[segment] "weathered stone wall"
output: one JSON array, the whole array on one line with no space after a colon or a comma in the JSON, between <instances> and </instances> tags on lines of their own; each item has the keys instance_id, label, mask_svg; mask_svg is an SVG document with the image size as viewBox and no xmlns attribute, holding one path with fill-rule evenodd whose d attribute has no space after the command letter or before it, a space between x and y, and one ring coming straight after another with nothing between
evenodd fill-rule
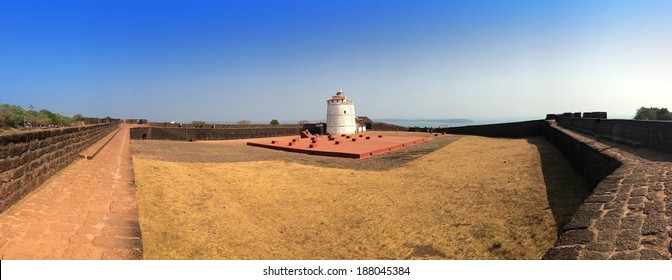
<instances>
[{"instance_id":1,"label":"weathered stone wall","mask_svg":"<svg viewBox=\"0 0 672 280\"><path fill-rule=\"evenodd\" d=\"M268 125L264 126L245 127L227 128L195 128L155 127L140 127L131 129L131 139L138 140L142 139L161 140L185 141L206 140L222 140L237 139L256 138L299 135L301 131L307 129L313 133L321 133L321 127L305 127L297 125L285 126L275 126Z\"/></svg>"},{"instance_id":2,"label":"weathered stone wall","mask_svg":"<svg viewBox=\"0 0 672 280\"><path fill-rule=\"evenodd\" d=\"M0 136L0 212L2 212L40 185L56 173L74 161L80 152L118 127L120 123L105 123L84 126L34 131Z\"/></svg>"},{"instance_id":3,"label":"weathered stone wall","mask_svg":"<svg viewBox=\"0 0 672 280\"><path fill-rule=\"evenodd\" d=\"M551 139L562 138L567 144L560 144L561 150L575 155L579 149L593 156L575 157L589 170L597 170L596 174L605 174L612 168L617 167L599 182L590 196L586 198L559 235L555 244L542 258L547 259L646 259L669 260L672 256L672 181L672 162L649 160L566 129L556 126L547 128ZM600 155L594 155L595 151Z\"/></svg>"},{"instance_id":4,"label":"weathered stone wall","mask_svg":"<svg viewBox=\"0 0 672 280\"><path fill-rule=\"evenodd\" d=\"M649 147L666 151L672 152L672 121L654 121L597 119L559 118L558 124L563 127L572 129L589 135L598 139L603 139L620 142L635 146L644 145Z\"/></svg>"},{"instance_id":5,"label":"weathered stone wall","mask_svg":"<svg viewBox=\"0 0 672 280\"><path fill-rule=\"evenodd\" d=\"M151 137L152 127L148 127L144 126L146 127L135 127L130 129L130 138L134 140L139 140L152 139Z\"/></svg>"},{"instance_id":6,"label":"weathered stone wall","mask_svg":"<svg viewBox=\"0 0 672 280\"><path fill-rule=\"evenodd\" d=\"M493 137L520 138L543 135L547 140L555 145L571 163L577 172L594 187L621 165L618 160L595 148L585 141L580 141L555 127L551 125L546 120L535 121L447 128L434 130L438 132L444 132L454 134L463 134ZM570 118L559 118L558 124L563 127L572 129L589 135L598 139L602 138L629 144L639 144L662 150L672 151L672 122L592 119Z\"/></svg>"},{"instance_id":7,"label":"weathered stone wall","mask_svg":"<svg viewBox=\"0 0 672 280\"><path fill-rule=\"evenodd\" d=\"M590 145L590 143L585 141L580 141L555 127L548 124L542 125L542 131L545 139L555 145L570 162L576 171L593 187L594 187L615 170L622 164L615 158L604 153Z\"/></svg>"},{"instance_id":8,"label":"weathered stone wall","mask_svg":"<svg viewBox=\"0 0 672 280\"><path fill-rule=\"evenodd\" d=\"M147 120L145 119L125 119L124 122L128 124L147 124Z\"/></svg>"},{"instance_id":9,"label":"weathered stone wall","mask_svg":"<svg viewBox=\"0 0 672 280\"><path fill-rule=\"evenodd\" d=\"M543 135L546 139L557 147L570 162L577 172L588 182L594 187L608 175L621 165L619 161L600 152L584 142L579 141L554 127L544 120L485 125L469 126L437 129L435 132L444 132L452 134L462 134L483 136L490 137L523 138ZM568 119L571 120L582 120L580 119Z\"/></svg>"},{"instance_id":10,"label":"weathered stone wall","mask_svg":"<svg viewBox=\"0 0 672 280\"><path fill-rule=\"evenodd\" d=\"M530 121L498 124L470 126L436 129L435 132L444 132L452 134L462 134L483 136L490 137L523 138L543 135L547 140L556 146L571 163L577 172L582 176L594 187L608 175L621 165L617 160L606 155L588 145L569 136L543 120ZM570 119L573 120L582 120L580 119Z\"/></svg>"},{"instance_id":11,"label":"weathered stone wall","mask_svg":"<svg viewBox=\"0 0 672 280\"><path fill-rule=\"evenodd\" d=\"M307 130L313 134L324 134L324 125L320 123L316 123L300 125L299 124L285 125L261 125L257 124L251 125L214 125L214 129L211 124L205 124L202 128L193 126L192 124L184 125L184 123L180 129L179 124L151 123L150 126L131 128L131 139L136 140L161 140L184 141L213 140L226 140L235 139L258 138L284 136L299 135L301 131Z\"/></svg>"},{"instance_id":12,"label":"weathered stone wall","mask_svg":"<svg viewBox=\"0 0 672 280\"><path fill-rule=\"evenodd\" d=\"M607 112L584 112L582 116L584 118L607 119Z\"/></svg>"},{"instance_id":13,"label":"weathered stone wall","mask_svg":"<svg viewBox=\"0 0 672 280\"><path fill-rule=\"evenodd\" d=\"M509 123L486 125L481 125L445 128L435 129L434 132L443 132L453 134L459 134L474 135L490 137L521 138L532 137L542 135L542 128L545 124L545 121L541 120Z\"/></svg>"},{"instance_id":14,"label":"weathered stone wall","mask_svg":"<svg viewBox=\"0 0 672 280\"><path fill-rule=\"evenodd\" d=\"M659 162L642 159L635 155L623 152L618 149L595 140L602 138L631 144L640 141L645 145L660 151L668 148L671 143L672 123L621 120L569 119L560 117L561 124L568 129L555 125L555 121L534 121L530 122L451 128L440 130L449 133L513 138L543 135L549 142L553 143L570 162L578 173L595 188L573 215L571 220L561 231L555 245L542 257L546 259L660 259L667 260L672 257L672 175L672 163L663 161Z\"/></svg>"}]
</instances>

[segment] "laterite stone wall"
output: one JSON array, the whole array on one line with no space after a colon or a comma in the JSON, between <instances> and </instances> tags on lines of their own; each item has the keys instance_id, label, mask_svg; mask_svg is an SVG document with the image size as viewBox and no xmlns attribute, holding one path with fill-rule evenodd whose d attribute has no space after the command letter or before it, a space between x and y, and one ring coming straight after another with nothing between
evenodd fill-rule
<instances>
[{"instance_id":1,"label":"laterite stone wall","mask_svg":"<svg viewBox=\"0 0 672 280\"><path fill-rule=\"evenodd\" d=\"M131 139L136 140L161 140L184 141L213 140L222 140L239 139L258 138L299 135L301 131L307 130L314 134L324 134L324 127L319 125L311 124L304 125L260 125L246 126L224 125L216 126L210 129L207 125L202 128L195 128L192 126L185 126L181 128L168 126L167 127L155 126L139 127L131 129Z\"/></svg>"},{"instance_id":2,"label":"laterite stone wall","mask_svg":"<svg viewBox=\"0 0 672 280\"><path fill-rule=\"evenodd\" d=\"M5 210L39 186L56 173L67 166L75 160L80 152L119 127L120 123L105 123L92 125L25 132L0 136L0 213Z\"/></svg>"},{"instance_id":3,"label":"laterite stone wall","mask_svg":"<svg viewBox=\"0 0 672 280\"><path fill-rule=\"evenodd\" d=\"M621 142L632 145L641 145L656 149L672 152L672 121L653 121L606 119L602 119L558 118L558 124L562 127L572 129L599 139Z\"/></svg>"}]
</instances>

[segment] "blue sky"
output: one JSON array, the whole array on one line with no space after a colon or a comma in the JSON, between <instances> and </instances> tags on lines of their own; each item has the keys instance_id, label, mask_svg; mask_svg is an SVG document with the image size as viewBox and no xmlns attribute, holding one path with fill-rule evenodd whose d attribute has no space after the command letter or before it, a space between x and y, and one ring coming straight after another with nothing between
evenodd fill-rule
<instances>
[{"instance_id":1,"label":"blue sky","mask_svg":"<svg viewBox=\"0 0 672 280\"><path fill-rule=\"evenodd\" d=\"M462 118L483 119L521 117L543 118L546 113L573 111L608 111L611 116L630 117L641 105L672 108L672 1L360 1L0 1L0 102L46 109L68 115L108 116L127 118L145 118L157 121L235 121L245 119L266 123L272 118L283 120L325 120L327 99L341 88L355 102L357 114L378 118Z\"/></svg>"}]
</instances>

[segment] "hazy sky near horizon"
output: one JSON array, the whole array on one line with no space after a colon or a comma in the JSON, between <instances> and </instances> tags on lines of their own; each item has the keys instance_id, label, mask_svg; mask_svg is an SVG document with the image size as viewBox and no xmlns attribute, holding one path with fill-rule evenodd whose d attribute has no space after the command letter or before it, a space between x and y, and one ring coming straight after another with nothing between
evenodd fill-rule
<instances>
[{"instance_id":1,"label":"hazy sky near horizon","mask_svg":"<svg viewBox=\"0 0 672 280\"><path fill-rule=\"evenodd\" d=\"M0 6L0 103L44 108L67 115L109 116L127 118L145 118L156 121L235 121L245 119L266 123L272 118L283 120L325 120L327 99L341 88L355 103L357 114L377 118L457 118L544 117L546 113L574 111L608 111L611 116L632 116L639 106L672 107L672 1L360 1L26 1L4 1Z\"/></svg>"}]
</instances>

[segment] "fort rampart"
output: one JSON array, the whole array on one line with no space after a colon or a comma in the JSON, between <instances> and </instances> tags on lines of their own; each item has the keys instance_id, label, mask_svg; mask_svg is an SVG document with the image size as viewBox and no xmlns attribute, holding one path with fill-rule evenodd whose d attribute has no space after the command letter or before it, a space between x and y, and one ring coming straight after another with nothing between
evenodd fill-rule
<instances>
[{"instance_id":1,"label":"fort rampart","mask_svg":"<svg viewBox=\"0 0 672 280\"><path fill-rule=\"evenodd\" d=\"M542 135L542 129L546 122L542 120L534 120L531 121L486 125L480 125L434 129L434 132L443 132L451 134L460 134L475 135L489 137L525 138L526 137L530 137Z\"/></svg>"},{"instance_id":2,"label":"fort rampart","mask_svg":"<svg viewBox=\"0 0 672 280\"><path fill-rule=\"evenodd\" d=\"M641 158L638 152L639 148L651 148L657 156L672 151L672 122L566 118L560 117L555 121L538 120L523 122L435 129L435 132L511 138L523 138L541 136L556 146L578 173L591 185L592 193L583 201L567 224L561 229L555 245L545 254L544 259L672 259L672 161ZM80 152L118 127L119 123L104 123L93 125L19 133L0 136L0 213L75 160ZM194 140L217 140L298 135L300 131L307 129L313 133L323 133L323 127L315 124L299 125L217 125L213 127L170 127L164 124L131 128L131 139L151 139L185 141ZM616 142L636 148L629 152L601 140Z\"/></svg>"},{"instance_id":3,"label":"fort rampart","mask_svg":"<svg viewBox=\"0 0 672 280\"><path fill-rule=\"evenodd\" d=\"M542 125L542 132L545 139L555 145L572 165L579 175L580 175L593 187L597 186L601 181L615 170L623 164L615 158L604 153L591 144L591 141L581 140L573 137L557 127L549 124Z\"/></svg>"},{"instance_id":4,"label":"fort rampart","mask_svg":"<svg viewBox=\"0 0 672 280\"><path fill-rule=\"evenodd\" d=\"M98 124L64 128L32 131L0 136L0 212L2 212L40 185L56 173L74 161L80 152L114 130L119 127L119 123L103 123Z\"/></svg>"},{"instance_id":5,"label":"fort rampart","mask_svg":"<svg viewBox=\"0 0 672 280\"><path fill-rule=\"evenodd\" d=\"M140 140L144 139L155 140L189 141L206 140L222 140L287 136L294 135L298 136L302 130L308 130L314 134L323 134L323 127L315 124L297 125L216 125L214 127L206 125L202 128L198 128L191 125L185 125L181 128L177 127L173 124L166 125L153 123L152 126L131 128L131 139L136 140Z\"/></svg>"},{"instance_id":6,"label":"fort rampart","mask_svg":"<svg viewBox=\"0 0 672 280\"><path fill-rule=\"evenodd\" d=\"M638 146L642 145L670 152L672 152L672 121L652 121L605 119L600 119L558 118L558 124L563 127L572 129L589 135L595 138L625 143L632 146Z\"/></svg>"},{"instance_id":7,"label":"fort rampart","mask_svg":"<svg viewBox=\"0 0 672 280\"><path fill-rule=\"evenodd\" d=\"M437 130L449 133L497 137L517 138L535 136L542 136L555 145L593 189L591 193L573 215L570 221L562 228L554 246L544 255L543 259L672 259L672 162L650 160L601 142L602 138L637 148L652 148L658 155L670 150L672 143L672 122L562 118L557 121L534 121L481 126L460 127Z\"/></svg>"},{"instance_id":8,"label":"fort rampart","mask_svg":"<svg viewBox=\"0 0 672 280\"><path fill-rule=\"evenodd\" d=\"M439 129L434 131L444 132L452 134L462 134L484 136L489 137L522 138L538 136L544 136L545 139L555 145L568 160L577 172L589 183L594 187L617 168L622 164L619 161L595 149L584 141L580 141L560 130L549 122L542 120L486 125L481 125L447 128ZM593 121L582 119L571 119L578 122L585 121Z\"/></svg>"}]
</instances>

